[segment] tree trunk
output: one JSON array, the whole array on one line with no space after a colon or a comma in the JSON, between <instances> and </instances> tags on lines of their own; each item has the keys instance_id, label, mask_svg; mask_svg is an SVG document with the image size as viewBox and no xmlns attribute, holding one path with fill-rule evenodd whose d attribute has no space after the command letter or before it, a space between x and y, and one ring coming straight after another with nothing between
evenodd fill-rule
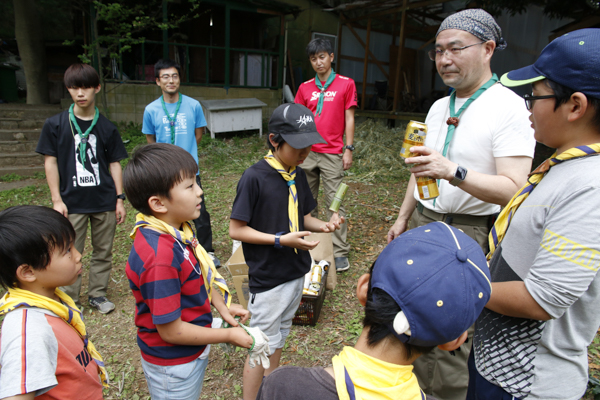
<instances>
[{"instance_id":1,"label":"tree trunk","mask_svg":"<svg viewBox=\"0 0 600 400\"><path fill-rule=\"evenodd\" d=\"M35 0L13 0L15 15L15 34L20 56L23 63L27 89L27 104L45 104L49 103L49 93L47 73L46 54L45 44L43 39L40 19L36 7Z\"/></svg>"}]
</instances>

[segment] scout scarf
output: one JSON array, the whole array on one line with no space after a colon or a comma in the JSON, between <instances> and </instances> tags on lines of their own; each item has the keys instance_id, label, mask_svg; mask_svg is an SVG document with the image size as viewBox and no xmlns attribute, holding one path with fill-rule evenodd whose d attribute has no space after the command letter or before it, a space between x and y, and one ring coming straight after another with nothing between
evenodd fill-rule
<instances>
[{"instance_id":1,"label":"scout scarf","mask_svg":"<svg viewBox=\"0 0 600 400\"><path fill-rule=\"evenodd\" d=\"M52 312L69 324L81 337L88 352L98 366L101 381L104 387L108 387L108 379L102 357L88 337L85 325L81 317L81 313L77 308L73 300L60 289L56 288L55 293L63 303L54 300L45 296L39 295L29 291L17 288L9 288L7 292L0 300L0 316L20 307L35 307L48 310Z\"/></svg>"},{"instance_id":2,"label":"scout scarf","mask_svg":"<svg viewBox=\"0 0 600 400\"><path fill-rule=\"evenodd\" d=\"M167 118L169 121L171 137L171 144L175 144L175 125L179 109L182 102L182 96L183 95L179 94L179 97L173 117L172 118L167 110L166 105L164 100L164 96L161 96L161 100L162 106Z\"/></svg>"},{"instance_id":3,"label":"scout scarf","mask_svg":"<svg viewBox=\"0 0 600 400\"><path fill-rule=\"evenodd\" d=\"M317 74L315 77L315 82L316 86L320 89L320 92L316 110L315 116L320 116L321 112L322 112L324 100L325 92L334 80L336 76L335 72L332 67L329 77L323 86Z\"/></svg>"},{"instance_id":4,"label":"scout scarf","mask_svg":"<svg viewBox=\"0 0 600 400\"><path fill-rule=\"evenodd\" d=\"M454 135L455 130L458 125L460 116L468 106L490 87L498 81L498 77L494 72L491 78L474 93L462 106L456 113L455 108L456 90L454 90L450 96L449 109L450 116L446 122L448 126L448 128L442 152L443 157L447 156L449 145ZM437 183L439 187L440 181L438 178ZM436 202L434 198L434 207Z\"/></svg>"},{"instance_id":5,"label":"scout scarf","mask_svg":"<svg viewBox=\"0 0 600 400\"><path fill-rule=\"evenodd\" d=\"M290 232L298 232L299 230L298 214L297 191L294 178L296 177L296 167L290 167L290 172L288 173L274 156L271 150L264 158L270 166L274 168L283 178L287 183L289 189L288 206L289 226ZM293 250L297 253L297 249Z\"/></svg>"},{"instance_id":6,"label":"scout scarf","mask_svg":"<svg viewBox=\"0 0 600 400\"><path fill-rule=\"evenodd\" d=\"M226 282L217 271L213 262L206 251L198 242L194 235L193 231L189 222L183 222L183 230L178 230L157 218L139 213L136 216L136 222L130 236L134 240L138 229L144 227L151 228L161 233L170 235L178 241L186 245L191 246L200 265L209 301L212 301L212 288L214 284L219 288L223 296L226 305L229 307L231 303L231 297Z\"/></svg>"},{"instance_id":7,"label":"scout scarf","mask_svg":"<svg viewBox=\"0 0 600 400\"><path fill-rule=\"evenodd\" d=\"M332 357L337 392L340 400L359 400L363 399L376 400L417 400L426 399L420 388L416 377L413 372L413 365L399 365L386 362L367 355L351 347L346 346L339 355Z\"/></svg>"},{"instance_id":8,"label":"scout scarf","mask_svg":"<svg viewBox=\"0 0 600 400\"><path fill-rule=\"evenodd\" d=\"M528 183L519 190L501 212L491 230L488 238L490 249L487 259L490 261L496 249L502 240L517 209L544 177L551 167L558 164L571 159L580 158L600 153L600 143L596 143L589 145L572 148L558 155L555 152L550 158L545 161L529 175Z\"/></svg>"},{"instance_id":9,"label":"scout scarf","mask_svg":"<svg viewBox=\"0 0 600 400\"><path fill-rule=\"evenodd\" d=\"M78 124L74 114L74 104L72 104L69 109L69 116L70 122L74 125L77 132L80 138L80 142L78 148L81 162L82 166L86 160L86 146L88 139L90 133L97 123L99 116L99 111L97 107L95 107L95 114L91 124L89 128L84 132L82 132Z\"/></svg>"}]
</instances>

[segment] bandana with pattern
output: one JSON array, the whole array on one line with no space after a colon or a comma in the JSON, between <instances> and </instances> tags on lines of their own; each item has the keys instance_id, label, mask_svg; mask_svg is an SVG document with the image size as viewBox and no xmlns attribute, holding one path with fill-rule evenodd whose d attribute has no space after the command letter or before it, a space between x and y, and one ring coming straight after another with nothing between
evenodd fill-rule
<instances>
[{"instance_id":1,"label":"bandana with pattern","mask_svg":"<svg viewBox=\"0 0 600 400\"><path fill-rule=\"evenodd\" d=\"M296 171L296 166L289 167L291 171L287 172L273 155L272 151L270 151L264 158L270 166L274 168L283 178L287 183L289 189L288 206L289 226L290 232L299 232L298 204L297 191L295 183ZM297 253L297 249L293 250Z\"/></svg>"},{"instance_id":2,"label":"bandana with pattern","mask_svg":"<svg viewBox=\"0 0 600 400\"><path fill-rule=\"evenodd\" d=\"M518 208L543 178L550 168L560 163L573 159L580 158L600 153L600 143L597 143L589 145L576 147L565 151L558 155L555 152L550 158L546 160L529 175L528 182L525 186L518 191L500 213L494 225L491 230L488 238L490 249L487 259L491 260L492 256L505 235L506 232L514 215Z\"/></svg>"},{"instance_id":3,"label":"bandana with pattern","mask_svg":"<svg viewBox=\"0 0 600 400\"><path fill-rule=\"evenodd\" d=\"M488 41L493 40L496 44L495 51L503 50L507 47L507 43L502 36L502 30L491 15L482 9L467 9L448 16L441 24L436 34L436 38L442 30L453 29L462 30L472 34L483 41Z\"/></svg>"},{"instance_id":4,"label":"bandana with pattern","mask_svg":"<svg viewBox=\"0 0 600 400\"><path fill-rule=\"evenodd\" d=\"M83 341L86 349L98 366L101 382L104 387L108 387L108 378L102 357L86 334L86 328L81 316L81 312L76 306L72 299L58 288L55 289L55 294L60 298L61 302L58 302L50 298L34 293L30 291L17 288L9 288L7 292L0 300L0 316L20 307L35 307L51 311L66 322L79 334Z\"/></svg>"},{"instance_id":5,"label":"bandana with pattern","mask_svg":"<svg viewBox=\"0 0 600 400\"><path fill-rule=\"evenodd\" d=\"M413 365L401 365L389 363L367 355L351 347L346 346L339 355L333 357L332 360L337 392L340 400L368 399L373 400L394 400L398 399L409 400L420 400L425 398L420 388L416 377L413 372Z\"/></svg>"},{"instance_id":6,"label":"bandana with pattern","mask_svg":"<svg viewBox=\"0 0 600 400\"><path fill-rule=\"evenodd\" d=\"M214 284L219 288L223 296L226 305L229 307L231 303L231 296L226 283L222 276L218 273L211 258L202 246L198 242L196 238L189 222L182 223L183 230L177 230L170 225L155 217L138 213L136 216L136 222L130 236L134 240L138 229L144 227L151 228L159 232L170 235L178 241L186 245L191 246L200 265L209 301L212 301L212 288Z\"/></svg>"}]
</instances>

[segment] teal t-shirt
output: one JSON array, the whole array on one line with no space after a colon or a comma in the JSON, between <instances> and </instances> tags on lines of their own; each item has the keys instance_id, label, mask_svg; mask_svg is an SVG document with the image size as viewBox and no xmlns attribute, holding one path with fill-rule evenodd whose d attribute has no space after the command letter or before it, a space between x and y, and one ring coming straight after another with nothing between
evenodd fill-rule
<instances>
[{"instance_id":1,"label":"teal t-shirt","mask_svg":"<svg viewBox=\"0 0 600 400\"><path fill-rule=\"evenodd\" d=\"M197 144L195 138L195 129L207 126L201 105L198 101L180 93L182 100L180 108L177 114L175 125L175 140L174 144L184 149L190 153L198 164L198 155ZM161 103L161 97L146 106L144 113L142 132L146 134L156 135L156 143L171 143L171 132L169 120L165 114L164 110ZM172 119L175 112L177 103L165 103L167 109Z\"/></svg>"}]
</instances>

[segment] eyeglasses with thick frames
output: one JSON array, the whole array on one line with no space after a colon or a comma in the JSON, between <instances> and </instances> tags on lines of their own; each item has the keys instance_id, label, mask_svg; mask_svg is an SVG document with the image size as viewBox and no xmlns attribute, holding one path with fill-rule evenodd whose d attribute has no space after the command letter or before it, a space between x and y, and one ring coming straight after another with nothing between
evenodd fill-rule
<instances>
[{"instance_id":1,"label":"eyeglasses with thick frames","mask_svg":"<svg viewBox=\"0 0 600 400\"><path fill-rule=\"evenodd\" d=\"M165 80L170 80L172 78L174 80L180 79L179 78L179 76L176 72L175 74L169 75L170 74L165 74L160 76L161 79L167 81Z\"/></svg>"},{"instance_id":2,"label":"eyeglasses with thick frames","mask_svg":"<svg viewBox=\"0 0 600 400\"><path fill-rule=\"evenodd\" d=\"M557 95L553 95L535 96L528 94L526 94L522 96L525 101L526 107L528 111L531 111L533 107L535 99L536 100L554 98L558 98L558 96Z\"/></svg>"},{"instance_id":3,"label":"eyeglasses with thick frames","mask_svg":"<svg viewBox=\"0 0 600 400\"><path fill-rule=\"evenodd\" d=\"M455 57L460 56L462 50L478 45L486 43L486 41L482 41L482 42L469 45L462 47L457 47L441 50L443 49L431 49L428 53L430 60L435 61L438 59L442 58L442 56L446 54L447 57Z\"/></svg>"}]
</instances>

